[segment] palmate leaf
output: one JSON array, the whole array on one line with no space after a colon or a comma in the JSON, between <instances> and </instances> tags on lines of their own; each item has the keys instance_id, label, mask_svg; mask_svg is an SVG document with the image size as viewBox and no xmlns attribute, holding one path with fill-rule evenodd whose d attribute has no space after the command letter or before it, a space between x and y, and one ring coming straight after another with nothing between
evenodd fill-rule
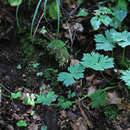
<instances>
[{"instance_id":1,"label":"palmate leaf","mask_svg":"<svg viewBox=\"0 0 130 130\"><path fill-rule=\"evenodd\" d=\"M76 64L73 66L68 67L68 71L72 74L75 79L79 79L84 77L83 73L85 68L85 67L79 64Z\"/></svg>"},{"instance_id":2,"label":"palmate leaf","mask_svg":"<svg viewBox=\"0 0 130 130\"><path fill-rule=\"evenodd\" d=\"M72 74L67 72L61 72L58 76L58 81L63 81L63 84L66 86L72 85L75 81Z\"/></svg>"},{"instance_id":3,"label":"palmate leaf","mask_svg":"<svg viewBox=\"0 0 130 130\"><path fill-rule=\"evenodd\" d=\"M69 101L66 101L61 104L61 108L66 109L70 107L71 105L72 107L72 102L68 100Z\"/></svg>"},{"instance_id":4,"label":"palmate leaf","mask_svg":"<svg viewBox=\"0 0 130 130\"><path fill-rule=\"evenodd\" d=\"M90 22L94 30L98 30L101 24L100 19L96 16L94 17L90 20Z\"/></svg>"},{"instance_id":5,"label":"palmate leaf","mask_svg":"<svg viewBox=\"0 0 130 130\"><path fill-rule=\"evenodd\" d=\"M97 16L95 16L91 18L90 22L94 30L98 30L101 24L105 24L103 25L108 26L112 23L112 21L111 17L107 16L107 15L111 14L112 16L113 14L112 10L106 7L99 7L99 9L94 11L96 15Z\"/></svg>"},{"instance_id":6,"label":"palmate leaf","mask_svg":"<svg viewBox=\"0 0 130 130\"><path fill-rule=\"evenodd\" d=\"M99 106L104 106L107 96L106 91L102 90L103 89L100 89L96 90L92 95L91 93L90 97L92 101L92 108L95 108Z\"/></svg>"},{"instance_id":7,"label":"palmate leaf","mask_svg":"<svg viewBox=\"0 0 130 130\"><path fill-rule=\"evenodd\" d=\"M121 78L125 83L128 87L129 90L130 88L130 70L125 70L127 71L122 71L120 72L124 75L121 76Z\"/></svg>"},{"instance_id":8,"label":"palmate leaf","mask_svg":"<svg viewBox=\"0 0 130 130\"><path fill-rule=\"evenodd\" d=\"M89 13L83 10L85 9L80 8L80 10L78 14L77 13L77 17L87 16L88 14Z\"/></svg>"},{"instance_id":9,"label":"palmate leaf","mask_svg":"<svg viewBox=\"0 0 130 130\"><path fill-rule=\"evenodd\" d=\"M15 124L19 127L26 127L27 125L27 124L26 120L21 120L19 121Z\"/></svg>"},{"instance_id":10,"label":"palmate leaf","mask_svg":"<svg viewBox=\"0 0 130 130\"><path fill-rule=\"evenodd\" d=\"M50 53L51 54L55 55L56 60L58 61L60 66L61 66L65 65L68 61L69 57L69 54L64 42L60 40L54 40L50 42L47 47Z\"/></svg>"},{"instance_id":11,"label":"palmate leaf","mask_svg":"<svg viewBox=\"0 0 130 130\"><path fill-rule=\"evenodd\" d=\"M118 17L118 21L119 20L122 22L125 18L127 15L127 11L128 13L127 8L128 4L126 0L118 0L117 6L114 8L114 14L117 19Z\"/></svg>"},{"instance_id":12,"label":"palmate leaf","mask_svg":"<svg viewBox=\"0 0 130 130\"><path fill-rule=\"evenodd\" d=\"M16 99L20 97L21 97L22 93L23 92L19 91L16 93L11 93L11 99Z\"/></svg>"},{"instance_id":13,"label":"palmate leaf","mask_svg":"<svg viewBox=\"0 0 130 130\"><path fill-rule=\"evenodd\" d=\"M49 6L49 16L53 19L57 19L57 13L58 9L57 11L57 6L56 2L52 2Z\"/></svg>"},{"instance_id":14,"label":"palmate leaf","mask_svg":"<svg viewBox=\"0 0 130 130\"><path fill-rule=\"evenodd\" d=\"M63 84L66 86L72 85L75 81L75 79L79 79L84 77L84 74L83 74L85 67L80 64L76 64L73 66L68 67L68 71L70 72L61 72L58 76L58 81L63 81Z\"/></svg>"},{"instance_id":15,"label":"palmate leaf","mask_svg":"<svg viewBox=\"0 0 130 130\"><path fill-rule=\"evenodd\" d=\"M95 70L97 70L102 71L106 69L113 68L114 66L113 58L109 58L108 56L101 55L98 53L92 52L91 54L87 53L86 55L85 53L82 59L82 62L80 62L83 66L94 69Z\"/></svg>"},{"instance_id":16,"label":"palmate leaf","mask_svg":"<svg viewBox=\"0 0 130 130\"><path fill-rule=\"evenodd\" d=\"M107 31L105 31L106 38L103 34L99 34L95 35L94 41L95 40L97 44L96 45L96 49L98 50L111 51L112 51L115 46L114 45L113 43L112 45L113 41L111 37L111 34L112 30L109 31L108 29Z\"/></svg>"},{"instance_id":17,"label":"palmate leaf","mask_svg":"<svg viewBox=\"0 0 130 130\"><path fill-rule=\"evenodd\" d=\"M101 6L100 5L98 10L95 10L95 13L100 16L101 14L104 15L109 14L113 14L112 10L106 7Z\"/></svg>"},{"instance_id":18,"label":"palmate leaf","mask_svg":"<svg viewBox=\"0 0 130 130\"><path fill-rule=\"evenodd\" d=\"M48 105L49 106L55 99L56 101L57 96L53 91L49 91L48 94L43 93L39 96L37 98L36 103L41 103L43 105Z\"/></svg>"},{"instance_id":19,"label":"palmate leaf","mask_svg":"<svg viewBox=\"0 0 130 130\"><path fill-rule=\"evenodd\" d=\"M114 42L115 42L122 47L125 47L130 45L130 32L125 31L123 32L118 32L115 30L112 32L111 33L112 37Z\"/></svg>"},{"instance_id":20,"label":"palmate leaf","mask_svg":"<svg viewBox=\"0 0 130 130\"><path fill-rule=\"evenodd\" d=\"M9 4L12 6L19 6L22 2L22 0L8 0Z\"/></svg>"},{"instance_id":21,"label":"palmate leaf","mask_svg":"<svg viewBox=\"0 0 130 130\"><path fill-rule=\"evenodd\" d=\"M112 23L112 19L108 16L101 15L99 19L100 19L101 23L102 23L106 26L108 26Z\"/></svg>"}]
</instances>

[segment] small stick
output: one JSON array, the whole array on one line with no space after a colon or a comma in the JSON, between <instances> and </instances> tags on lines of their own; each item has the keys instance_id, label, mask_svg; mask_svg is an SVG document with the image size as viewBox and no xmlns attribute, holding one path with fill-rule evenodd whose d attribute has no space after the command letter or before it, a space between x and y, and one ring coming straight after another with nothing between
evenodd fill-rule
<instances>
[{"instance_id":1,"label":"small stick","mask_svg":"<svg viewBox=\"0 0 130 130\"><path fill-rule=\"evenodd\" d=\"M93 128L93 125L89 120L87 116L82 108L80 104L78 104L78 106L80 110L82 115L87 122L87 123L89 127L89 128Z\"/></svg>"}]
</instances>

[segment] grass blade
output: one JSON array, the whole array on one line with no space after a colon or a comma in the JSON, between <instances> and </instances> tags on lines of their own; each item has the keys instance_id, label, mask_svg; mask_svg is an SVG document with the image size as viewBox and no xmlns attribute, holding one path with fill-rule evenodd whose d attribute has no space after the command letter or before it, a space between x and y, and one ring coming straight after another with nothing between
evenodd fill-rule
<instances>
[{"instance_id":1,"label":"grass blade","mask_svg":"<svg viewBox=\"0 0 130 130\"><path fill-rule=\"evenodd\" d=\"M57 6L57 21L58 19L57 26L57 39L58 37L60 25L60 0L56 0Z\"/></svg>"},{"instance_id":2,"label":"grass blade","mask_svg":"<svg viewBox=\"0 0 130 130\"><path fill-rule=\"evenodd\" d=\"M46 11L47 1L49 0L44 0L44 16L46 20Z\"/></svg>"},{"instance_id":3,"label":"grass blade","mask_svg":"<svg viewBox=\"0 0 130 130\"><path fill-rule=\"evenodd\" d=\"M30 8L31 2L31 0L29 0L28 3L28 8Z\"/></svg>"},{"instance_id":4,"label":"grass blade","mask_svg":"<svg viewBox=\"0 0 130 130\"><path fill-rule=\"evenodd\" d=\"M31 29L31 35L32 37L33 30L34 22L36 18L37 13L40 5L42 1L43 0L39 0L39 1L35 10L34 15L32 20Z\"/></svg>"}]
</instances>

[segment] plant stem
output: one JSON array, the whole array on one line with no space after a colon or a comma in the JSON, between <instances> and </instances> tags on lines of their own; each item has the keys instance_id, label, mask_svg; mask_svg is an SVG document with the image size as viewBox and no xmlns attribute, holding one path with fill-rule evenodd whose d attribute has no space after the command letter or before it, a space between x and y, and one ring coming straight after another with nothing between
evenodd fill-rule
<instances>
[{"instance_id":1,"label":"plant stem","mask_svg":"<svg viewBox=\"0 0 130 130\"><path fill-rule=\"evenodd\" d=\"M102 72L100 72L105 81L112 85L116 84L114 83L113 83L104 76Z\"/></svg>"},{"instance_id":2,"label":"plant stem","mask_svg":"<svg viewBox=\"0 0 130 130\"><path fill-rule=\"evenodd\" d=\"M1 87L8 92L10 93L12 92L8 90L10 89L7 89L4 85L0 83L0 87Z\"/></svg>"},{"instance_id":3,"label":"plant stem","mask_svg":"<svg viewBox=\"0 0 130 130\"><path fill-rule=\"evenodd\" d=\"M2 94L3 96L9 98L10 100L11 97L3 93Z\"/></svg>"},{"instance_id":4,"label":"plant stem","mask_svg":"<svg viewBox=\"0 0 130 130\"><path fill-rule=\"evenodd\" d=\"M123 50L122 61L123 65L125 61L125 47Z\"/></svg>"},{"instance_id":5,"label":"plant stem","mask_svg":"<svg viewBox=\"0 0 130 130\"><path fill-rule=\"evenodd\" d=\"M88 97L90 97L91 94L87 94L85 95L81 98L71 102L73 104L77 103L82 101ZM106 91L110 90L114 88L116 88L116 86L112 87L108 87L102 90ZM62 106L62 104L51 104L51 106Z\"/></svg>"}]
</instances>

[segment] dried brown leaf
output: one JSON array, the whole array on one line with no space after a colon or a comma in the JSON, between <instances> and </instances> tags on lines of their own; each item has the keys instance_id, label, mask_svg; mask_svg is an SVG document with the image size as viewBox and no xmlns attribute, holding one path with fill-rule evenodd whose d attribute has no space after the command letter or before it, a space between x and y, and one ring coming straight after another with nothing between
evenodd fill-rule
<instances>
[{"instance_id":1,"label":"dried brown leaf","mask_svg":"<svg viewBox=\"0 0 130 130\"><path fill-rule=\"evenodd\" d=\"M121 104L121 99L115 91L113 92L108 92L107 96L107 100L106 104Z\"/></svg>"}]
</instances>

